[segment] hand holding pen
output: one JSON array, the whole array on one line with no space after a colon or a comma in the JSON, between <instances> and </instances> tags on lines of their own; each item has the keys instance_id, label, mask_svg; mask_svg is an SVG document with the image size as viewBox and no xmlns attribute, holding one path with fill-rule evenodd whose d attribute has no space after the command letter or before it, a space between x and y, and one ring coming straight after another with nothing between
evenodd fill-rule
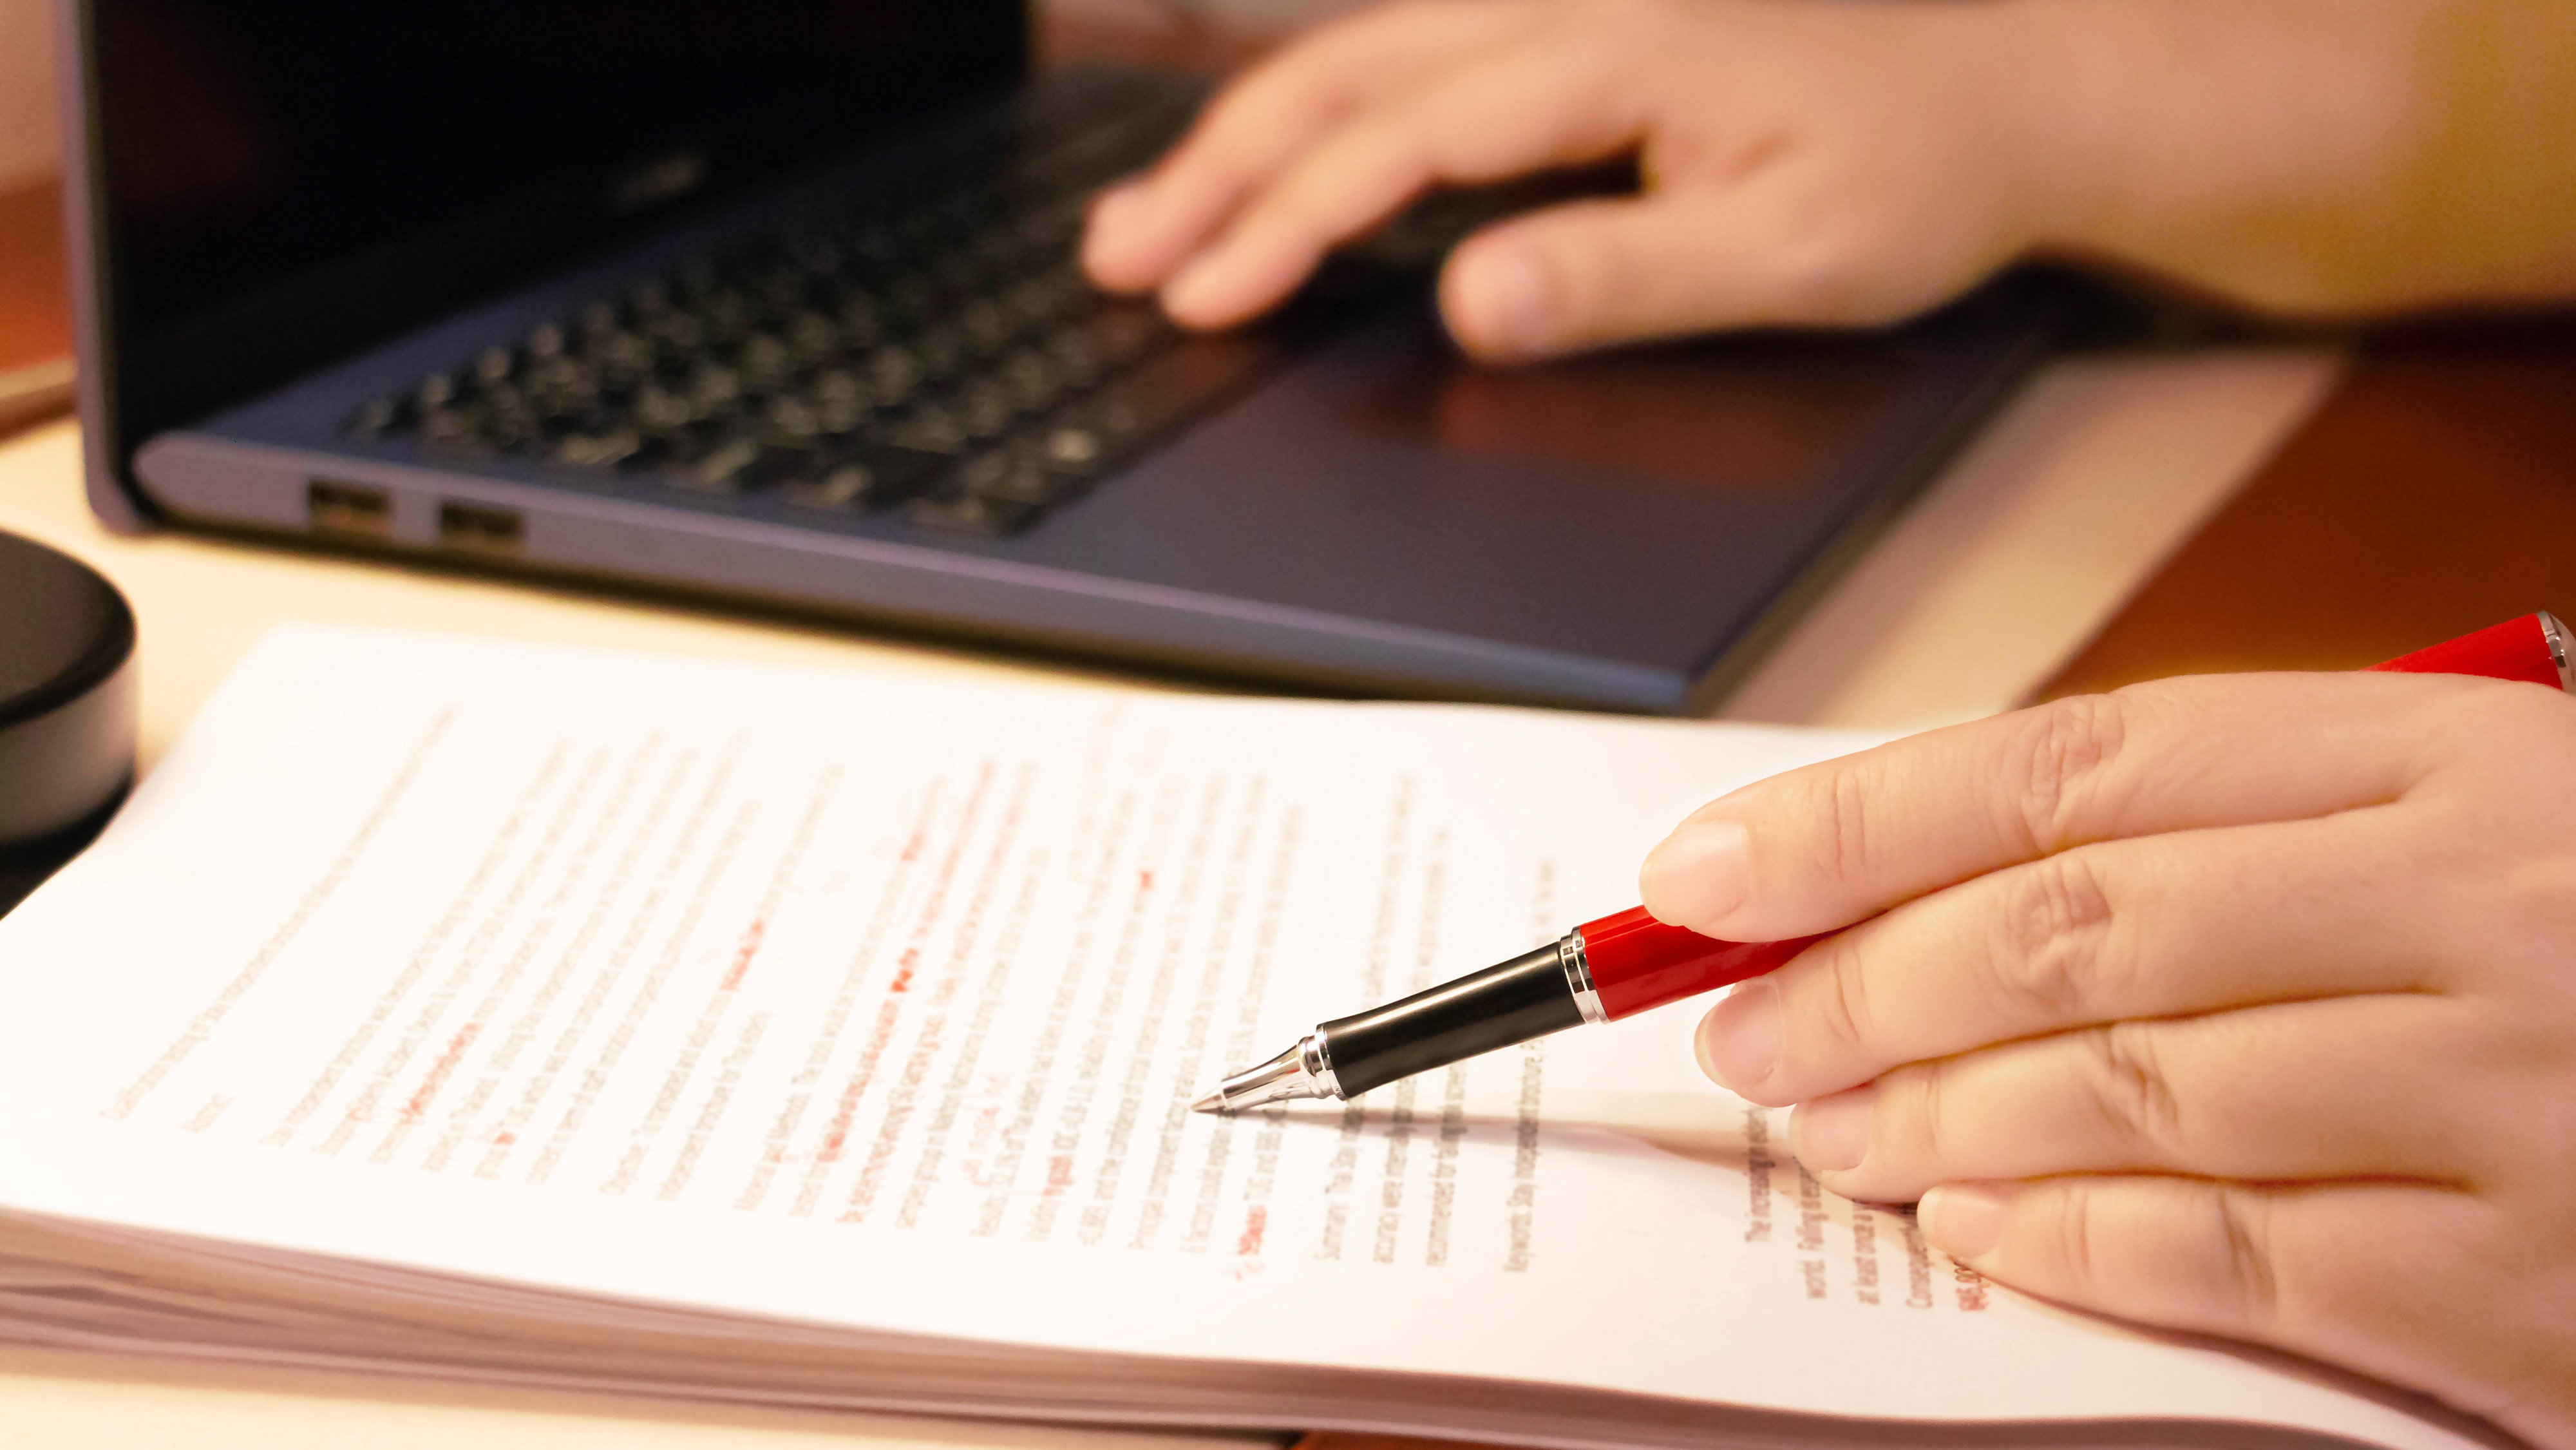
<instances>
[{"instance_id":1,"label":"hand holding pen","mask_svg":"<svg viewBox=\"0 0 2576 1450\"><path fill-rule=\"evenodd\" d=\"M1796 958L1830 929L1857 919L1847 915L1798 932L1753 933L1705 929L1732 907L1719 898L1744 874L1745 829L1724 810L1741 792L1700 811L1650 858L1640 884L1651 899L1662 882L1668 903L1658 912L1640 906L1583 925L1547 946L1405 999L1323 1025L1267 1063L1236 1073L1193 1104L1199 1111L1239 1111L1285 1100L1352 1097L1380 1085L1573 1027L1614 1020L1769 973ZM2373 667L2380 672L2469 675L2576 690L2568 636L2556 617L2541 612ZM1813 802L1814 821L1837 822L1859 806L1857 798ZM2089 703L2006 717L2048 723ZM1829 778L1851 782L1856 766ZM1875 761L1881 752L1866 752L1851 761Z\"/></svg>"},{"instance_id":2,"label":"hand holding pen","mask_svg":"<svg viewBox=\"0 0 2576 1450\"><path fill-rule=\"evenodd\" d=\"M1800 1162L1834 1191L1866 1200L1912 1202L1932 1243L1999 1281L2071 1305L2166 1328L2242 1338L2347 1366L2439 1397L2541 1445L2576 1447L2576 702L2566 695L2566 639L2550 623L2525 619L2400 668L2480 671L2528 681L2360 673L2207 677L2158 682L1919 735L1749 786L1698 811L1649 857L1640 883L1654 916L1718 939L1820 938L1724 999L1699 1027L1699 1056L1714 1079L1760 1105L1799 1105L1789 1137Z\"/></svg>"}]
</instances>

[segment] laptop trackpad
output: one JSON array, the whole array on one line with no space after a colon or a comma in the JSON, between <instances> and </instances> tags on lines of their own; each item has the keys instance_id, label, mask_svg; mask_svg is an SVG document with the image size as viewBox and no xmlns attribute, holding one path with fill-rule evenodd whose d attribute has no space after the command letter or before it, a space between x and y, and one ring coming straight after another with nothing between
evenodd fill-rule
<instances>
[{"instance_id":1,"label":"laptop trackpad","mask_svg":"<svg viewBox=\"0 0 2576 1450\"><path fill-rule=\"evenodd\" d=\"M1031 545L1133 578L1407 625L1688 670L1710 658L1824 552L1922 476L1924 459L1973 416L2000 375L1995 329L1946 319L1891 334L1753 336L1657 346L1538 366L1488 369L1463 359L1425 306L1363 328L1337 342L1040 530Z\"/></svg>"}]
</instances>

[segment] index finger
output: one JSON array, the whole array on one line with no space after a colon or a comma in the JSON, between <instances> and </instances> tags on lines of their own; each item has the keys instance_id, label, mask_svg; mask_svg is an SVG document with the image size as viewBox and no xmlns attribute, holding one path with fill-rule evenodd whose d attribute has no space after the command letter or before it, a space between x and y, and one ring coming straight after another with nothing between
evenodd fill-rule
<instances>
[{"instance_id":1,"label":"index finger","mask_svg":"<svg viewBox=\"0 0 2576 1450\"><path fill-rule=\"evenodd\" d=\"M2180 830L2312 818L2395 799L2421 770L2417 722L2462 690L2512 688L2468 679L2355 673L2246 675L2176 679L2066 700L1916 736L1764 780L1699 809L1650 854L1639 876L1645 904L1659 920L1730 940L1780 940L1836 929L1947 885L2093 842Z\"/></svg>"},{"instance_id":2,"label":"index finger","mask_svg":"<svg viewBox=\"0 0 2576 1450\"><path fill-rule=\"evenodd\" d=\"M1227 86L1145 179L1114 190L1095 211L1083 250L1083 262L1095 280L1112 290L1139 291L1159 285L1206 243L1247 198L1294 162L1356 107L1391 88L1408 84L1424 69L1481 47L1530 23L1520 7L1455 0L1419 0L1367 10L1325 23Z\"/></svg>"}]
</instances>

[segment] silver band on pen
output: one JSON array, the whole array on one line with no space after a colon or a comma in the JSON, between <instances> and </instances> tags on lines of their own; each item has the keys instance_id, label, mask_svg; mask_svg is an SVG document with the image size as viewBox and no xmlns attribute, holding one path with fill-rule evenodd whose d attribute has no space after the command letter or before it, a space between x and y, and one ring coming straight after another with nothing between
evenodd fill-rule
<instances>
[{"instance_id":1,"label":"silver band on pen","mask_svg":"<svg viewBox=\"0 0 2576 1450\"><path fill-rule=\"evenodd\" d=\"M1577 931L1566 934L1558 943L1558 955L1569 989L1586 1025L1597 1025L1608 1020L1593 981L1581 934Z\"/></svg>"},{"instance_id":2,"label":"silver band on pen","mask_svg":"<svg viewBox=\"0 0 2576 1450\"><path fill-rule=\"evenodd\" d=\"M2559 673L2562 689L2576 694L2576 662L2571 662L2569 634L2565 626L2552 614L2542 610L2537 617L2550 653Z\"/></svg>"}]
</instances>

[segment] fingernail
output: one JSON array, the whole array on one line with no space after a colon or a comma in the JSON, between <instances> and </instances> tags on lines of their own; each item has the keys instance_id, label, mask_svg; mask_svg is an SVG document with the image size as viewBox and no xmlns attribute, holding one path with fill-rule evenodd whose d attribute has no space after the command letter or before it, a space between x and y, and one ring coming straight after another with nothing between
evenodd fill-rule
<instances>
[{"instance_id":1,"label":"fingernail","mask_svg":"<svg viewBox=\"0 0 2576 1450\"><path fill-rule=\"evenodd\" d=\"M1842 1171L1858 1167L1867 1155L1876 1088L1866 1087L1801 1104L1792 1117L1790 1132L1794 1155L1812 1172Z\"/></svg>"},{"instance_id":2,"label":"fingernail","mask_svg":"<svg viewBox=\"0 0 2576 1450\"><path fill-rule=\"evenodd\" d=\"M1525 249L1502 246L1478 250L1465 258L1452 290L1453 322L1472 344L1489 351L1516 353L1538 352L1548 344L1553 311L1550 280L1540 260Z\"/></svg>"},{"instance_id":3,"label":"fingernail","mask_svg":"<svg viewBox=\"0 0 2576 1450\"><path fill-rule=\"evenodd\" d=\"M1990 1253L1999 1245L2007 1217L2008 1191L1980 1185L1942 1185L1927 1191L1917 1207L1917 1221L1926 1240L1955 1259L1973 1261Z\"/></svg>"},{"instance_id":4,"label":"fingernail","mask_svg":"<svg viewBox=\"0 0 2576 1450\"><path fill-rule=\"evenodd\" d=\"M1141 221L1149 202L1149 190L1146 184L1131 182L1113 188L1101 194L1094 202L1089 219L1090 235L1095 242L1113 245L1126 241Z\"/></svg>"},{"instance_id":5,"label":"fingernail","mask_svg":"<svg viewBox=\"0 0 2576 1450\"><path fill-rule=\"evenodd\" d=\"M1176 318L1190 320L1212 314L1210 301L1221 296L1226 282L1224 274L1227 257L1221 248L1196 258L1172 281L1165 286L1161 295L1166 310Z\"/></svg>"},{"instance_id":6,"label":"fingernail","mask_svg":"<svg viewBox=\"0 0 2576 1450\"><path fill-rule=\"evenodd\" d=\"M1131 183L1102 194L1093 205L1082 242L1082 259L1087 269L1118 272L1123 253L1134 249L1150 199L1143 184ZM1113 276L1111 280L1126 285L1135 285L1135 277Z\"/></svg>"},{"instance_id":7,"label":"fingernail","mask_svg":"<svg viewBox=\"0 0 2576 1450\"><path fill-rule=\"evenodd\" d=\"M1783 1054L1784 1033L1777 986L1765 978L1735 986L1706 1017L1696 1038L1697 1055L1703 1071L1716 1082L1738 1092L1753 1087L1772 1076L1778 1068Z\"/></svg>"},{"instance_id":8,"label":"fingernail","mask_svg":"<svg viewBox=\"0 0 2576 1450\"><path fill-rule=\"evenodd\" d=\"M1709 929L1745 902L1751 892L1749 832L1741 820L1722 819L1684 824L1651 851L1640 869L1639 886L1646 907L1660 921L1695 929Z\"/></svg>"}]
</instances>

